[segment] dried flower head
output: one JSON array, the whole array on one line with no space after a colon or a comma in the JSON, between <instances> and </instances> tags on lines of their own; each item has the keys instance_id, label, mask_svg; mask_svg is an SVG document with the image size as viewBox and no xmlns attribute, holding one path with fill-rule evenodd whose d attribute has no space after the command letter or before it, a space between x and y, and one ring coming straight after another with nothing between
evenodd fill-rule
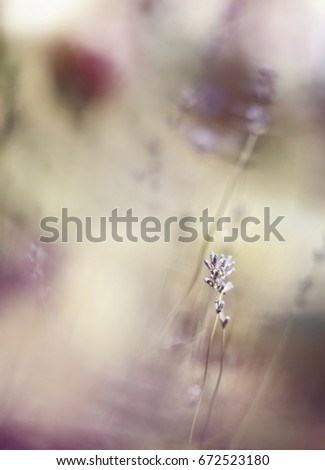
<instances>
[{"instance_id":1,"label":"dried flower head","mask_svg":"<svg viewBox=\"0 0 325 470\"><path fill-rule=\"evenodd\" d=\"M210 259L205 259L204 262L210 272L210 277L205 277L204 279L207 284L211 287L215 288L218 292L224 294L231 290L233 287L232 283L228 281L228 277L235 271L234 264L235 264L231 256L225 257L225 254L218 255L212 252L210 255Z\"/></svg>"},{"instance_id":2,"label":"dried flower head","mask_svg":"<svg viewBox=\"0 0 325 470\"><path fill-rule=\"evenodd\" d=\"M226 327L230 320L230 318L231 317L227 316L224 318L220 318L220 319L222 326L223 329L226 328Z\"/></svg>"},{"instance_id":3,"label":"dried flower head","mask_svg":"<svg viewBox=\"0 0 325 470\"><path fill-rule=\"evenodd\" d=\"M222 299L223 295L230 291L233 287L233 284L228 279L229 277L235 270L234 266L235 262L231 256L226 257L224 254L218 255L211 251L209 259L205 259L204 262L210 272L210 276L204 278L205 282L211 287L218 291L220 297L215 302L215 306L216 314L219 318L221 322L222 328L226 327L230 320L230 317L224 315L224 311L225 303Z\"/></svg>"},{"instance_id":4,"label":"dried flower head","mask_svg":"<svg viewBox=\"0 0 325 470\"><path fill-rule=\"evenodd\" d=\"M225 302L223 301L217 300L216 299L215 304L216 313L219 314L221 313L225 305Z\"/></svg>"}]
</instances>

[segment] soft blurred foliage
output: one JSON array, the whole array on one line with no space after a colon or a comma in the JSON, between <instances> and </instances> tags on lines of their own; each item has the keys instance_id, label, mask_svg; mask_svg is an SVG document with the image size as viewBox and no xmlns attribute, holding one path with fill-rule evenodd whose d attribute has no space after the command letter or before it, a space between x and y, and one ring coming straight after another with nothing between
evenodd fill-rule
<instances>
[{"instance_id":1,"label":"soft blurred foliage","mask_svg":"<svg viewBox=\"0 0 325 470\"><path fill-rule=\"evenodd\" d=\"M324 46L325 7L321 0L284 0L177 0L2 0L0 67L0 188L1 194L0 291L0 449L186 449L195 406L199 397L207 345L214 319L213 295L203 281L203 259L209 251L231 254L236 261L235 287L226 303L231 321L227 328L224 373L209 425L203 437L204 418L209 402L204 400L193 443L202 449L324 449L325 437L324 413L325 374L322 362L325 352L324 276L325 272L324 172L325 168L323 123L325 119ZM71 215L94 218L94 227L99 230L99 216L108 216L115 207L122 213L131 207L138 217L200 216L204 208L217 217L229 215L237 225L244 216L263 217L263 207L270 207L273 217L286 216L280 228L286 242L270 241L224 243L218 233L214 243L179 243L177 228L173 229L171 243L122 242L76 243L73 235L69 243L39 244L41 218L60 215L62 206L68 208ZM220 334L213 342L206 395L212 392L220 363Z\"/></svg>"}]
</instances>

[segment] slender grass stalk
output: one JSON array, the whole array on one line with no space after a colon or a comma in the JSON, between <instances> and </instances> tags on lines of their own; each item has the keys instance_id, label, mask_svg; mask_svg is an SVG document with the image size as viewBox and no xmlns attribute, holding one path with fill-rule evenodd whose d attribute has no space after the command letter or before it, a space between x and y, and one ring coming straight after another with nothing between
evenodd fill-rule
<instances>
[{"instance_id":1,"label":"slender grass stalk","mask_svg":"<svg viewBox=\"0 0 325 470\"><path fill-rule=\"evenodd\" d=\"M213 342L215 335L217 327L218 321L219 316L216 316L208 345L206 356L205 365L202 383L201 392L196 408L191 427L189 440L188 444L190 448L191 447L195 428L197 420L201 406L205 389L207 375L209 362L211 346Z\"/></svg>"},{"instance_id":2,"label":"slender grass stalk","mask_svg":"<svg viewBox=\"0 0 325 470\"><path fill-rule=\"evenodd\" d=\"M256 134L249 132L251 133L249 133L238 161L238 165L240 165L240 167L245 168L251 156L252 155L258 140L258 134Z\"/></svg>"},{"instance_id":3,"label":"slender grass stalk","mask_svg":"<svg viewBox=\"0 0 325 470\"><path fill-rule=\"evenodd\" d=\"M223 373L224 366L225 346L225 340L226 332L225 328L222 329L221 350L220 363L218 376L210 403L208 410L206 421L203 432L203 441L204 439L209 426L212 413L212 412L218 392L220 385Z\"/></svg>"}]
</instances>

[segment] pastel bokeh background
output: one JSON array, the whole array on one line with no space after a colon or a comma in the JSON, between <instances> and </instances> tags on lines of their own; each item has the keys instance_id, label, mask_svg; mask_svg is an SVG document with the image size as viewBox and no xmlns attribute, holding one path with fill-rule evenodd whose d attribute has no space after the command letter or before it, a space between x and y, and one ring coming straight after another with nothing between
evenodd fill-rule
<instances>
[{"instance_id":1,"label":"pastel bokeh background","mask_svg":"<svg viewBox=\"0 0 325 470\"><path fill-rule=\"evenodd\" d=\"M325 269L324 172L324 124L325 120L324 41L325 8L321 0L285 0L204 0L46 0L2 0L0 68L0 178L1 204L0 275L0 449L186 449L195 408L199 399L207 345L215 315L212 294L205 284L203 259L210 250L232 255L236 262L235 287L227 299L227 314L232 318L227 330L223 377L207 431L203 433L208 401L204 399L192 446L204 449L323 449L325 441L324 372L325 343L324 280ZM121 213L132 207L138 217L200 216L204 208L217 216L230 215L237 225L245 215L262 216L264 207L270 207L273 216L284 215L281 231L286 240L224 243L220 238L208 245L200 238L194 243L178 243L176 227L171 243L115 242L77 244L72 236L69 243L39 244L41 218L60 215L62 206L78 217L93 216L94 223L117 207ZM220 331L212 347L206 395L211 394L220 364ZM255 140L245 165L240 164L250 136Z\"/></svg>"}]
</instances>

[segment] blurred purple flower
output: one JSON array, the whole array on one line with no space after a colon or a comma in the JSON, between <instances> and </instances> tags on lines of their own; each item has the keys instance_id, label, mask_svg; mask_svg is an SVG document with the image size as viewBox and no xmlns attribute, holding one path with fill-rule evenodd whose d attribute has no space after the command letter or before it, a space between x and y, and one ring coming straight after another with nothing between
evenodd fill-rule
<instances>
[{"instance_id":1,"label":"blurred purple flower","mask_svg":"<svg viewBox=\"0 0 325 470\"><path fill-rule=\"evenodd\" d=\"M224 111L228 101L225 90L213 83L208 83L195 87L188 86L183 88L181 92L181 107L185 110L193 110L203 117L210 118L215 118L221 115Z\"/></svg>"},{"instance_id":2,"label":"blurred purple flower","mask_svg":"<svg viewBox=\"0 0 325 470\"><path fill-rule=\"evenodd\" d=\"M266 133L268 129L270 121L270 118L268 114L265 110L263 106L257 105L255 104L248 107L246 112L247 126L249 132L258 136L262 135Z\"/></svg>"},{"instance_id":3,"label":"blurred purple flower","mask_svg":"<svg viewBox=\"0 0 325 470\"><path fill-rule=\"evenodd\" d=\"M237 20L241 15L245 7L246 0L232 0L226 11L225 18L226 22L229 22Z\"/></svg>"},{"instance_id":4,"label":"blurred purple flower","mask_svg":"<svg viewBox=\"0 0 325 470\"><path fill-rule=\"evenodd\" d=\"M271 69L264 68L260 68L258 71L257 76L253 85L253 93L255 97L260 103L267 104L271 102L275 99L276 91L276 83L277 75L275 71Z\"/></svg>"},{"instance_id":5,"label":"blurred purple flower","mask_svg":"<svg viewBox=\"0 0 325 470\"><path fill-rule=\"evenodd\" d=\"M217 133L211 129L204 127L197 127L190 129L187 133L187 138L190 143L196 148L201 151L205 152L209 152L214 151L217 147L219 141L219 137Z\"/></svg>"}]
</instances>

